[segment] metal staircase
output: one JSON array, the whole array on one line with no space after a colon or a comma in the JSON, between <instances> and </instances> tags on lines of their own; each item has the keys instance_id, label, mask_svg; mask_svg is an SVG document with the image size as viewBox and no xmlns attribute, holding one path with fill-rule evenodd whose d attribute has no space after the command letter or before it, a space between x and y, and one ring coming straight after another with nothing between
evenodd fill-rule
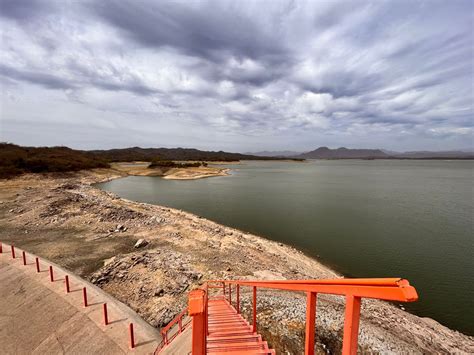
<instances>
[{"instance_id":1,"label":"metal staircase","mask_svg":"<svg viewBox=\"0 0 474 355\"><path fill-rule=\"evenodd\" d=\"M171 340L183 337L193 337L189 343L189 350L193 355L216 354L275 354L275 350L271 349L257 332L257 288L299 292L305 292L307 301L306 315L305 344L304 353L308 355L314 354L315 336L316 302L317 294L328 294L344 296L346 303L342 354L347 355L357 354L361 302L362 298L370 298L402 302L412 302L418 299L417 293L407 280L396 278L383 278L381 279L341 279L319 280L285 280L263 281L235 280L217 280L209 281L200 288L190 292L188 308L181 313L166 327L162 331L163 340L155 353L166 352ZM252 292L252 319L250 323L241 316L240 309L240 292L242 287L250 288ZM222 292L218 295L212 294L214 288ZM193 321L182 322L189 315ZM184 332L191 325L191 331Z\"/></svg>"}]
</instances>

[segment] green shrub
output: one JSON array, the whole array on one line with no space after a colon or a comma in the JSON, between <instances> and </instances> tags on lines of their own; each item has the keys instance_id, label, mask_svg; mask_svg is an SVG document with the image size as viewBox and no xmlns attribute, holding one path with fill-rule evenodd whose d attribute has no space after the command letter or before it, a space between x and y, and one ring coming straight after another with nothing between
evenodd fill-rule
<instances>
[{"instance_id":1,"label":"green shrub","mask_svg":"<svg viewBox=\"0 0 474 355\"><path fill-rule=\"evenodd\" d=\"M181 168L194 167L207 166L207 164L203 162L185 163L177 163L173 161L169 160L162 160L158 158L154 158L149 166L149 168Z\"/></svg>"}]
</instances>

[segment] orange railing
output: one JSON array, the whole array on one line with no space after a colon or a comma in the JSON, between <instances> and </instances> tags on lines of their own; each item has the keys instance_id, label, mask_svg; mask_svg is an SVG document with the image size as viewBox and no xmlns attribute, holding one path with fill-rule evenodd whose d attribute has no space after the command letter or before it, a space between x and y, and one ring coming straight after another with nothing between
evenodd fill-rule
<instances>
[{"instance_id":1,"label":"orange railing","mask_svg":"<svg viewBox=\"0 0 474 355\"><path fill-rule=\"evenodd\" d=\"M159 353L164 347L168 345L179 335L186 330L191 323L191 319L185 319L188 312L187 308L181 312L169 323L163 328L160 331L162 339L157 348L155 354ZM179 327L172 333L171 332L176 325Z\"/></svg>"},{"instance_id":2,"label":"orange railing","mask_svg":"<svg viewBox=\"0 0 474 355\"><path fill-rule=\"evenodd\" d=\"M206 353L207 319L208 288L221 288L224 296L232 306L233 304L233 292L235 296L235 311L240 314L240 287L252 287L252 322L253 332L257 332L257 288L272 289L276 290L305 292L307 297L305 343L305 354L314 354L315 337L316 299L318 293L345 296L346 302L342 354L356 354L358 345L358 338L361 302L361 298L369 298L393 301L412 302L417 300L418 296L414 287L410 286L408 281L400 278L384 278L380 279L348 279L276 281L221 280L208 281L201 289L191 291L189 297L189 315L193 317L192 326L192 355L202 355Z\"/></svg>"}]
</instances>

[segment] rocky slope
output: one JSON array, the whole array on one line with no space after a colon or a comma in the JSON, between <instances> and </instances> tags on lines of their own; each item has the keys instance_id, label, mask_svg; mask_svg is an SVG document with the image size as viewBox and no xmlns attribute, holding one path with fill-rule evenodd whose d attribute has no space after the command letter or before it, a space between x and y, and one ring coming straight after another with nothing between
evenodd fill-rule
<instances>
[{"instance_id":1,"label":"rocky slope","mask_svg":"<svg viewBox=\"0 0 474 355\"><path fill-rule=\"evenodd\" d=\"M295 279L340 277L331 270L293 248L236 230L179 210L128 201L95 188L90 184L122 176L120 172L108 170L60 175L28 175L10 180L0 180L0 240L15 244L51 260L90 280L133 308L151 324L157 327L165 325L186 305L187 292L207 279L226 278ZM430 319L421 318L403 311L388 303L377 301L364 301L363 306L359 341L360 351L382 353L390 352L405 353L474 353L474 338L449 329ZM302 295L263 291L259 295L259 327L272 346L283 353L298 353L304 342L305 299ZM320 295L318 299L317 326L318 351L323 352L336 352L340 351L344 310L344 301L341 297ZM245 309L249 308L249 295L244 292L242 300ZM144 239L138 248L134 247L139 239Z\"/></svg>"}]
</instances>

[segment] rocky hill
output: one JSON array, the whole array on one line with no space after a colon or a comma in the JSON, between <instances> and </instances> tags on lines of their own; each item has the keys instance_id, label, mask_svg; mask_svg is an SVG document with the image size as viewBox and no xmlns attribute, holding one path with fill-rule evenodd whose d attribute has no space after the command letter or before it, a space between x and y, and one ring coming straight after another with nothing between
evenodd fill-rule
<instances>
[{"instance_id":1,"label":"rocky hill","mask_svg":"<svg viewBox=\"0 0 474 355\"><path fill-rule=\"evenodd\" d=\"M275 160L282 159L277 157L259 156L245 154L220 151L206 151L190 148L148 148L132 147L132 148L101 150L96 150L87 152L99 158L112 162L127 161L150 161L157 158L164 160L175 160L188 161L192 160L207 161L228 161L251 160Z\"/></svg>"}]
</instances>

